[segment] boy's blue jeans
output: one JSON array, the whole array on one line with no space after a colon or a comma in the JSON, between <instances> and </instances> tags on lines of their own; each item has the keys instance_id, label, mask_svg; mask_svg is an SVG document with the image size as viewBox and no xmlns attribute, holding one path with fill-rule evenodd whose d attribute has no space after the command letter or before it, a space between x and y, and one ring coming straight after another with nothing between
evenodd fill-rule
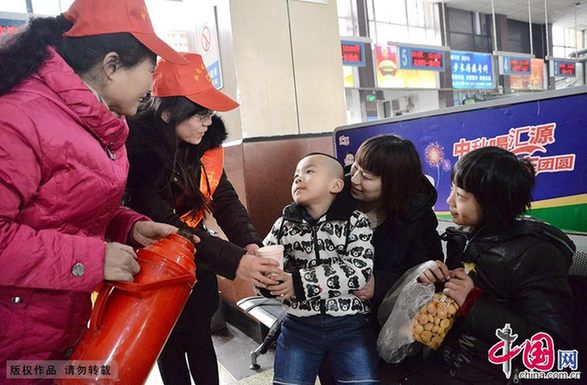
<instances>
[{"instance_id":1,"label":"boy's blue jeans","mask_svg":"<svg viewBox=\"0 0 587 385\"><path fill-rule=\"evenodd\" d=\"M356 384L365 385L378 383L378 359L374 332L370 326L365 315L359 314L340 317L335 317L327 315L319 315L308 317L296 317L288 314L284 319L281 326L281 333L278 339L274 368L274 384L289 385L313 385L322 362L325 357L330 361L333 376L338 384Z\"/></svg>"}]
</instances>

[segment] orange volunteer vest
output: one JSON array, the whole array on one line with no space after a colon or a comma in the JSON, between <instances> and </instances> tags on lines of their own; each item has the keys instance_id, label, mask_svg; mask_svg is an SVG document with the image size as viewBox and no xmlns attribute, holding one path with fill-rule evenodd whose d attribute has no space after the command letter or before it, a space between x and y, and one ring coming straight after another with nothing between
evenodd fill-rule
<instances>
[{"instance_id":1,"label":"orange volunteer vest","mask_svg":"<svg viewBox=\"0 0 587 385\"><path fill-rule=\"evenodd\" d=\"M224 150L222 146L219 146L206 151L201 158L201 172L199 189L208 203L212 200L212 197L218 186L222 175L224 160ZM190 227L195 228L204 217L205 210L201 209L197 212L193 209L183 215L179 218Z\"/></svg>"}]
</instances>

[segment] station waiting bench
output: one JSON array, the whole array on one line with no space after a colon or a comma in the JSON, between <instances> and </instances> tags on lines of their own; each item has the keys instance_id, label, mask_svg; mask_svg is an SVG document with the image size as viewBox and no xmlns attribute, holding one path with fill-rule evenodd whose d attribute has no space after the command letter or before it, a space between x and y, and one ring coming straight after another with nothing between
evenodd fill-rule
<instances>
[{"instance_id":1,"label":"station waiting bench","mask_svg":"<svg viewBox=\"0 0 587 385\"><path fill-rule=\"evenodd\" d=\"M279 334L281 322L286 313L283 309L281 302L275 298L268 298L261 296L253 296L244 298L237 302L237 305L240 310L263 325L269 330L260 345L253 351L250 354L251 363L250 368L257 371L260 367L257 362L257 357L262 354L265 354L269 348L276 340Z\"/></svg>"},{"instance_id":2,"label":"station waiting bench","mask_svg":"<svg viewBox=\"0 0 587 385\"><path fill-rule=\"evenodd\" d=\"M257 371L260 367L257 362L257 357L262 354L265 354L269 348L276 340L279 334L281 322L285 314L280 301L274 298L268 298L260 296L251 296L240 300L236 303L240 310L269 329L269 331L260 345L255 350L250 353L251 364L250 368ZM571 240L575 243L577 251L573 257L573 261L569 271L569 275L587 276L587 236L576 234L567 234ZM455 225L452 221L440 220L437 229L439 234L444 233L448 227ZM446 242L442 241L443 251L446 256Z\"/></svg>"}]
</instances>

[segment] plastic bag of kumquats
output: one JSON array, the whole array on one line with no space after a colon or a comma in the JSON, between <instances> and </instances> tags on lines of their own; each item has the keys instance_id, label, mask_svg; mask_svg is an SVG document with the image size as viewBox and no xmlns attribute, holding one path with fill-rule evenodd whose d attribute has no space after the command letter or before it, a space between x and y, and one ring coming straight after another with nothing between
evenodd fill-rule
<instances>
[{"instance_id":1,"label":"plastic bag of kumquats","mask_svg":"<svg viewBox=\"0 0 587 385\"><path fill-rule=\"evenodd\" d=\"M437 319L430 319L426 313L426 323L422 325L421 332L419 326L415 326L414 322L425 321L420 309L426 312L430 303L433 303L435 294L435 286L431 284L425 284L417 281L418 276L424 271L437 265L434 261L428 261L407 271L388 292L380 306L378 314L379 323L382 325L377 342L377 349L380 357L388 363L400 363L405 357L415 354L422 346L416 342L426 339L432 340L432 330ZM423 336L424 328L429 329ZM428 326L430 320L433 326ZM414 333L417 328L418 333ZM438 321L439 326L441 321Z\"/></svg>"},{"instance_id":2,"label":"plastic bag of kumquats","mask_svg":"<svg viewBox=\"0 0 587 385\"><path fill-rule=\"evenodd\" d=\"M431 349L437 349L441 344L454 322L459 306L453 299L441 293L434 293L432 300L422 307L412 322L412 330L415 340L423 344Z\"/></svg>"},{"instance_id":3,"label":"plastic bag of kumquats","mask_svg":"<svg viewBox=\"0 0 587 385\"><path fill-rule=\"evenodd\" d=\"M452 327L458 311L460 307L456 301L442 293L434 293L431 301L422 306L412 321L412 330L415 340L434 350L440 347L444 339ZM465 273L470 275L476 273L475 267L475 263L467 262L462 262L463 264Z\"/></svg>"}]
</instances>

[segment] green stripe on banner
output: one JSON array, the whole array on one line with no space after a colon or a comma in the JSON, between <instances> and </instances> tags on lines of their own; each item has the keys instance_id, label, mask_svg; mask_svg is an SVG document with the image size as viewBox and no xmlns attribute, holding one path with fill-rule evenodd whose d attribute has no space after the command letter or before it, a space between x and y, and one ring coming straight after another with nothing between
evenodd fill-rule
<instances>
[{"instance_id":1,"label":"green stripe on banner","mask_svg":"<svg viewBox=\"0 0 587 385\"><path fill-rule=\"evenodd\" d=\"M558 207L544 208L529 210L528 214L541 219L561 229L569 231L587 232L587 204L579 204L575 205L561 206Z\"/></svg>"},{"instance_id":2,"label":"green stripe on banner","mask_svg":"<svg viewBox=\"0 0 587 385\"><path fill-rule=\"evenodd\" d=\"M579 204L575 205L561 206L556 207L542 208L529 210L527 214L547 222L554 226L566 231L581 232L587 233L587 204ZM445 220L452 220L452 217L446 212L437 212L437 218Z\"/></svg>"}]
</instances>

